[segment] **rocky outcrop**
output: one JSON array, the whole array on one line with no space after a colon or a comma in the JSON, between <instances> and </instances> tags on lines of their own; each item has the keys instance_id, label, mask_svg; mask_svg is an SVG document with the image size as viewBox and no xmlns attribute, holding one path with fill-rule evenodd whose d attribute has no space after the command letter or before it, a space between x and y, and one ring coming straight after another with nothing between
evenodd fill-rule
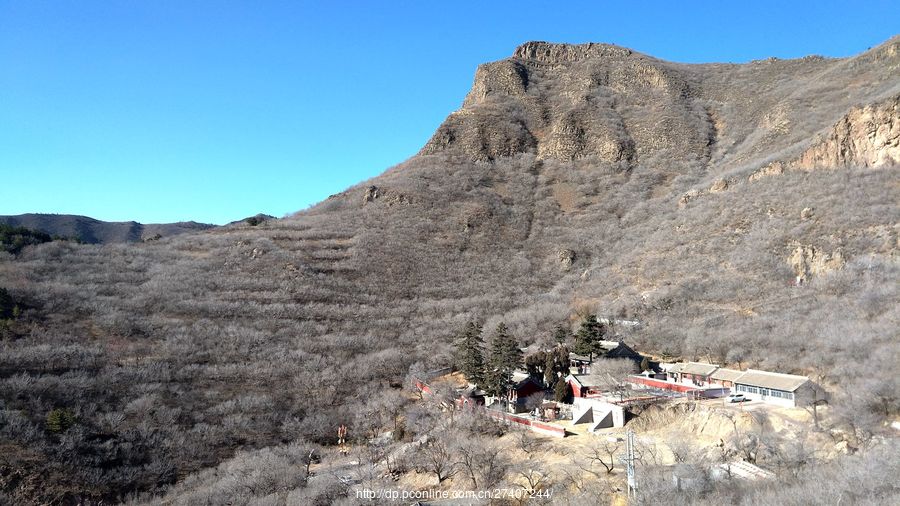
<instances>
[{"instance_id":1,"label":"rocky outcrop","mask_svg":"<svg viewBox=\"0 0 900 506\"><path fill-rule=\"evenodd\" d=\"M692 189L685 193L681 196L678 203L679 207L684 207L691 201L696 199L702 195L701 191L696 189Z\"/></svg>"},{"instance_id":2,"label":"rocky outcrop","mask_svg":"<svg viewBox=\"0 0 900 506\"><path fill-rule=\"evenodd\" d=\"M538 146L538 157L543 158L553 158L565 160L572 160L589 156L596 156L607 162L631 161L635 156L634 142L625 131L620 118L612 118L601 122L589 116L588 111L571 111L555 122L548 137Z\"/></svg>"},{"instance_id":3,"label":"rocky outcrop","mask_svg":"<svg viewBox=\"0 0 900 506\"><path fill-rule=\"evenodd\" d=\"M826 273L835 270L841 269L845 263L845 259L842 251L838 249L830 253L827 253L811 245L806 245L798 244L787 259L788 263L794 271L798 283L803 283L808 281L814 276Z\"/></svg>"},{"instance_id":4,"label":"rocky outcrop","mask_svg":"<svg viewBox=\"0 0 900 506\"><path fill-rule=\"evenodd\" d=\"M828 132L813 142L799 157L786 161L774 161L750 175L748 180L752 182L765 177L781 174L788 170L803 170L808 171L826 168L871 168L875 169L900 164L900 95L896 95L889 99L862 107L854 108L835 124L831 128Z\"/></svg>"},{"instance_id":5,"label":"rocky outcrop","mask_svg":"<svg viewBox=\"0 0 900 506\"><path fill-rule=\"evenodd\" d=\"M465 98L463 106L467 107L483 102L491 95L520 96L526 93L528 86L528 72L525 66L517 62L506 60L480 65L476 71L475 79L472 88Z\"/></svg>"},{"instance_id":6,"label":"rocky outcrop","mask_svg":"<svg viewBox=\"0 0 900 506\"><path fill-rule=\"evenodd\" d=\"M748 182L753 182L761 179L767 177L783 174L785 170L785 165L783 162L777 161L771 163L760 169L752 173L748 178Z\"/></svg>"},{"instance_id":7,"label":"rocky outcrop","mask_svg":"<svg viewBox=\"0 0 900 506\"><path fill-rule=\"evenodd\" d=\"M709 193L716 193L721 192L726 190L729 186L728 181L722 178L718 178L720 179L715 180L711 187L709 189Z\"/></svg>"},{"instance_id":8,"label":"rocky outcrop","mask_svg":"<svg viewBox=\"0 0 900 506\"><path fill-rule=\"evenodd\" d=\"M681 196L678 202L679 207L681 208L685 207L688 203L704 195L719 193L727 190L731 186L729 180L722 178L717 178L708 189L703 190L694 188L688 191Z\"/></svg>"},{"instance_id":9,"label":"rocky outcrop","mask_svg":"<svg viewBox=\"0 0 900 506\"><path fill-rule=\"evenodd\" d=\"M513 58L517 58L549 64L558 64L569 63L591 58L624 58L635 54L630 49L608 44L589 43L585 44L561 44L538 41L533 41L522 44L514 50Z\"/></svg>"},{"instance_id":10,"label":"rocky outcrop","mask_svg":"<svg viewBox=\"0 0 900 506\"><path fill-rule=\"evenodd\" d=\"M886 101L853 109L832 128L825 137L806 150L791 166L803 170L811 170L823 167L879 168L900 163L900 94Z\"/></svg>"},{"instance_id":11,"label":"rocky outcrop","mask_svg":"<svg viewBox=\"0 0 900 506\"><path fill-rule=\"evenodd\" d=\"M364 194L363 203L374 202L380 196L378 187L373 185L374 186L369 186L366 190Z\"/></svg>"},{"instance_id":12,"label":"rocky outcrop","mask_svg":"<svg viewBox=\"0 0 900 506\"><path fill-rule=\"evenodd\" d=\"M363 200L363 205L377 201L381 202L385 205L389 207L397 205L401 205L406 206L412 203L411 199L404 193L396 193L392 191L386 191L384 188L372 185L368 187L364 193Z\"/></svg>"},{"instance_id":13,"label":"rocky outcrop","mask_svg":"<svg viewBox=\"0 0 900 506\"><path fill-rule=\"evenodd\" d=\"M523 121L509 119L499 112L489 112L481 111L477 114L461 111L451 115L439 128L423 149L421 154L431 154L452 149L460 151L476 161L490 161L524 152L534 151L537 142Z\"/></svg>"},{"instance_id":14,"label":"rocky outcrop","mask_svg":"<svg viewBox=\"0 0 900 506\"><path fill-rule=\"evenodd\" d=\"M569 271L574 263L576 259L576 254L574 250L568 249L562 249L557 252L557 258L562 270L565 271Z\"/></svg>"}]
</instances>

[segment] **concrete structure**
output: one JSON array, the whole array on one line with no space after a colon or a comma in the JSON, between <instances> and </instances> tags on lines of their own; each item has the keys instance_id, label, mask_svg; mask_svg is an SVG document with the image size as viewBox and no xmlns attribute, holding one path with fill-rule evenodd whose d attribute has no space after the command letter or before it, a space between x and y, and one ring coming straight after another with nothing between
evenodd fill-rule
<instances>
[{"instance_id":1,"label":"concrete structure","mask_svg":"<svg viewBox=\"0 0 900 506\"><path fill-rule=\"evenodd\" d=\"M673 483L676 489L680 491L687 490L691 490L699 492L706 491L710 489L709 477L706 472L697 466L682 463L674 465L672 471Z\"/></svg>"},{"instance_id":2,"label":"concrete structure","mask_svg":"<svg viewBox=\"0 0 900 506\"><path fill-rule=\"evenodd\" d=\"M743 394L749 399L787 407L804 406L827 399L824 390L804 376L800 376L749 369L739 377L734 380L733 392Z\"/></svg>"},{"instance_id":3,"label":"concrete structure","mask_svg":"<svg viewBox=\"0 0 900 506\"><path fill-rule=\"evenodd\" d=\"M589 431L594 432L599 429L624 427L625 422L625 412L623 407L596 399L574 398L573 424L590 423Z\"/></svg>"},{"instance_id":4,"label":"concrete structure","mask_svg":"<svg viewBox=\"0 0 900 506\"><path fill-rule=\"evenodd\" d=\"M675 392L680 396L696 399L703 398L715 398L727 396L729 393L729 388L714 384L710 384L702 387L695 386L689 383L678 383L671 381L656 379L643 375L631 375L626 378L627 381L635 385L639 388L646 389L664 390L668 391Z\"/></svg>"},{"instance_id":5,"label":"concrete structure","mask_svg":"<svg viewBox=\"0 0 900 506\"><path fill-rule=\"evenodd\" d=\"M728 463L723 463L711 470L711 475L713 479L739 478L748 481L757 481L775 478L775 474L770 471L761 468L751 463L743 461L736 461Z\"/></svg>"},{"instance_id":6,"label":"concrete structure","mask_svg":"<svg viewBox=\"0 0 900 506\"><path fill-rule=\"evenodd\" d=\"M666 382L658 382L648 378L638 379L633 377L628 380L651 387L693 393L683 387L692 387L698 391L700 397L718 397L730 393L742 393L749 399L787 407L805 406L828 399L825 391L806 377L751 369L746 371L724 368L711 364L692 362L661 364L661 368L666 372Z\"/></svg>"}]
</instances>

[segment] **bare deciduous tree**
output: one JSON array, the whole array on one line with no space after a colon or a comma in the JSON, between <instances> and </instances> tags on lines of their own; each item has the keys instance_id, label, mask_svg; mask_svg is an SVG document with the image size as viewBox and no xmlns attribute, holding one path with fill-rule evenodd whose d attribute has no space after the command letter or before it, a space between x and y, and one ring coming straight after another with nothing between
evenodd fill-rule
<instances>
[{"instance_id":1,"label":"bare deciduous tree","mask_svg":"<svg viewBox=\"0 0 900 506\"><path fill-rule=\"evenodd\" d=\"M495 487L503 478L508 467L508 461L501 448L495 441L482 437L464 437L455 441L453 449L457 459L456 462L469 479L475 489L489 489Z\"/></svg>"},{"instance_id":2,"label":"bare deciduous tree","mask_svg":"<svg viewBox=\"0 0 900 506\"><path fill-rule=\"evenodd\" d=\"M542 449L545 445L544 440L534 434L530 430L523 428L518 428L513 430L512 435L514 442L515 440L516 447L528 455L529 459L532 457L532 454Z\"/></svg>"},{"instance_id":3,"label":"bare deciduous tree","mask_svg":"<svg viewBox=\"0 0 900 506\"><path fill-rule=\"evenodd\" d=\"M585 457L591 466L598 464L604 468L607 474L612 473L616 466L617 458L617 454L622 448L622 443L617 437L615 440L605 439L601 441L592 441L585 450Z\"/></svg>"},{"instance_id":4,"label":"bare deciduous tree","mask_svg":"<svg viewBox=\"0 0 900 506\"><path fill-rule=\"evenodd\" d=\"M449 444L443 437L437 436L430 437L425 444L419 447L418 454L418 468L426 472L434 473L439 483L454 475L457 471L457 467Z\"/></svg>"}]
</instances>

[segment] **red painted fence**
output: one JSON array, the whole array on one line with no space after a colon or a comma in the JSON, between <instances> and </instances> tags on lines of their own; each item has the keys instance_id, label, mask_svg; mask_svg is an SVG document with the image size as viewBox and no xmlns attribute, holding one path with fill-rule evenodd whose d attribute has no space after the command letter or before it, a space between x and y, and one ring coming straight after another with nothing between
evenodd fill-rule
<instances>
[{"instance_id":1,"label":"red painted fence","mask_svg":"<svg viewBox=\"0 0 900 506\"><path fill-rule=\"evenodd\" d=\"M529 427L533 430L540 433L561 438L566 436L566 432L564 428L560 426L543 422L536 420L503 412L486 408L484 411L493 418L504 421L508 424L513 423Z\"/></svg>"},{"instance_id":2,"label":"red painted fence","mask_svg":"<svg viewBox=\"0 0 900 506\"><path fill-rule=\"evenodd\" d=\"M644 385L660 389L675 391L684 393L691 392L695 392L699 390L698 388L676 383L639 376L630 376L625 379L630 382Z\"/></svg>"}]
</instances>

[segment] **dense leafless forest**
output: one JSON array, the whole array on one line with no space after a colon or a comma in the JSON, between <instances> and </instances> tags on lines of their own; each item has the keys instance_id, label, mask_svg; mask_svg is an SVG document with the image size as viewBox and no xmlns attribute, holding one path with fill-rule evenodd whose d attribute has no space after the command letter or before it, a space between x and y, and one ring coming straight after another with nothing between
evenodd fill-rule
<instances>
[{"instance_id":1,"label":"dense leafless forest","mask_svg":"<svg viewBox=\"0 0 900 506\"><path fill-rule=\"evenodd\" d=\"M621 335L637 349L663 357L698 359L810 375L834 392L819 430L848 448L843 457L790 460L777 483L762 487L713 487L678 496L649 463L643 493L681 503L808 504L821 497L857 504L879 504L898 497L895 432L889 425L898 415L900 277L897 257L900 186L895 163L871 163L861 149L830 165L812 155L844 121L852 135L853 111L874 102L872 117L892 120L886 135L897 135L897 39L846 61L820 58L729 66L680 66L629 53L551 65L522 48L516 58L482 67L462 116L452 116L420 155L292 217L230 226L138 244L85 245L60 240L26 247L16 254L0 253L0 285L9 295L0 333L0 503L157 502L163 497L180 504L271 504L356 503L340 481L308 477L308 465L332 450L340 423L374 462L406 442L442 433L425 455L397 465L440 474L440 454L468 471L477 486L508 483L520 474L495 444L497 425L467 414L448 428L439 408L415 400L408 387L409 373L454 365L453 342L467 321L476 320L493 329L502 320L522 345L551 343L556 325L572 326L587 313L627 317L643 324ZM524 98L500 89L491 68L513 62L529 71ZM576 503L610 493L608 489L566 486L562 476L552 476L556 501ZM598 146L563 135L592 128L609 143ZM549 120L544 134L534 118L545 116L582 125L568 130ZM759 98L752 107L746 99L747 83L755 83Z\"/></svg>"}]
</instances>

